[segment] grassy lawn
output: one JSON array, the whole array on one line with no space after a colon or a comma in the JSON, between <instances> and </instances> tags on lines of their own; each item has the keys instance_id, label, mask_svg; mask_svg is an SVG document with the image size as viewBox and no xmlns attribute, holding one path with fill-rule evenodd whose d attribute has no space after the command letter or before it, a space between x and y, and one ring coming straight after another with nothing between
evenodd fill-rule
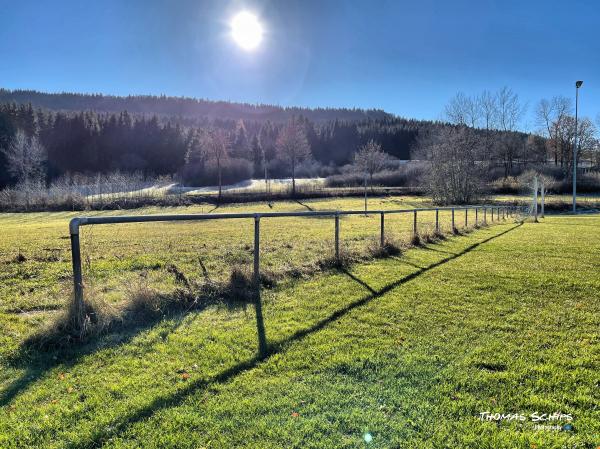
<instances>
[{"instance_id":1,"label":"grassy lawn","mask_svg":"<svg viewBox=\"0 0 600 449\"><path fill-rule=\"evenodd\" d=\"M600 444L600 245L600 216L548 217L540 224L508 222L421 248L407 250L401 256L353 265L348 271L318 273L290 280L263 292L260 309L251 304L234 308L216 306L190 313L169 315L144 327L123 330L60 353L23 352L19 344L64 305L70 282L66 223L73 214L2 215L1 219L2 289L0 293L0 447L104 448L360 447L387 448L597 448ZM202 256L211 276L223 276L229 264L250 262L251 222L198 228L189 224L93 228L85 238L90 290L117 302L142 272L156 289L171 289L164 266L173 262L191 277L199 276L197 259ZM288 223L263 225L266 265L275 268L301 269L331 250L333 221L312 219L309 227L292 218ZM349 251L360 250L369 236L377 236L378 217L354 217L342 221L342 236ZM530 413L569 413L573 418L570 431L535 430ZM304 202L313 209L360 208L360 199ZM478 418L483 411L526 415L526 421L484 422ZM399 239L411 230L408 216L386 226ZM376 206L389 208L419 205L420 199L391 199ZM258 334L268 340L269 356L257 357ZM276 204L277 209L307 209L298 203ZM226 208L256 210L267 206L245 205ZM432 217L423 216L421 226L431 226ZM17 263L17 245L25 260Z\"/></svg>"},{"instance_id":2,"label":"grassy lawn","mask_svg":"<svg viewBox=\"0 0 600 449\"><path fill-rule=\"evenodd\" d=\"M549 209L556 208L560 206L562 210L570 210L569 206L572 204L572 195L568 194L546 194L545 201ZM499 194L494 196L490 199L499 203L526 204L530 204L532 200L531 194L510 195L508 194ZM577 199L578 207L588 209L600 207L600 195L593 193L591 194L578 194Z\"/></svg>"},{"instance_id":3,"label":"grassy lawn","mask_svg":"<svg viewBox=\"0 0 600 449\"><path fill-rule=\"evenodd\" d=\"M139 281L140 273L144 273L146 282L158 289L172 289L172 276L164 276L164 268L174 264L191 278L202 276L201 260L212 279L228 278L232 266L251 268L253 244L253 219L211 222L186 222L91 226L82 227L81 233L83 265L87 290L115 302L121 300L128 286ZM0 260L2 289L0 293L0 312L13 311L30 312L61 307L71 288L70 246L68 234L68 221L82 212L64 213L0 214ZM265 219L261 221L261 264L265 271L301 273L305 271L311 272L317 262L333 254L334 219L318 217ZM168 208L148 208L126 211L86 212L85 215L175 213L298 211L317 210L361 210L363 203L360 198L291 202L278 202L269 207L266 203L229 205L216 209L212 205ZM341 221L342 248L349 252L359 252L378 237L379 215L343 217ZM369 203L372 208L392 209L427 206L422 197L376 198ZM412 216L406 214L387 217L386 228L390 237L408 240L412 227ZM433 229L434 213L424 213L419 216L420 230ZM447 230L450 225L449 212L441 213L441 223Z\"/></svg>"}]
</instances>

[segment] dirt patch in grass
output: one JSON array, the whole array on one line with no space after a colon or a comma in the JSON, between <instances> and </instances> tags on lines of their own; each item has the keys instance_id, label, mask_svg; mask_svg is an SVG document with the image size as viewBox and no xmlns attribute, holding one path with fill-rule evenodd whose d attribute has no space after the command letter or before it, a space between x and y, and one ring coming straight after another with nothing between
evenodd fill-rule
<instances>
[{"instance_id":1,"label":"dirt patch in grass","mask_svg":"<svg viewBox=\"0 0 600 449\"><path fill-rule=\"evenodd\" d=\"M505 364L501 363L486 362L483 362L475 364L475 367L481 370L491 372L502 372L507 370L507 366Z\"/></svg>"}]
</instances>

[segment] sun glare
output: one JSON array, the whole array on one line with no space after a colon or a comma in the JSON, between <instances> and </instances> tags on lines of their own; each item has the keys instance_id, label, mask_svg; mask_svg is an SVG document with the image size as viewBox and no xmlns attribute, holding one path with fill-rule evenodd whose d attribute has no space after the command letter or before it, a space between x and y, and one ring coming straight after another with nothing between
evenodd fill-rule
<instances>
[{"instance_id":1,"label":"sun glare","mask_svg":"<svg viewBox=\"0 0 600 449\"><path fill-rule=\"evenodd\" d=\"M234 16L231 22L231 31L234 41L241 47L246 50L251 50L256 48L262 40L263 33L263 29L256 16L249 12L243 11Z\"/></svg>"}]
</instances>

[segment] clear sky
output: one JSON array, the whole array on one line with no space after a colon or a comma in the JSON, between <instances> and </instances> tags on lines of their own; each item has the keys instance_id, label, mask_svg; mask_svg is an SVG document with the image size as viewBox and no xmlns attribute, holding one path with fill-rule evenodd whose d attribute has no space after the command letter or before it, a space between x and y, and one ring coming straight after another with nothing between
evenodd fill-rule
<instances>
[{"instance_id":1,"label":"clear sky","mask_svg":"<svg viewBox=\"0 0 600 449\"><path fill-rule=\"evenodd\" d=\"M115 94L160 94L285 105L378 108L403 116L430 119L439 118L445 102L459 90L469 94L510 85L532 108L540 98L558 95L574 96L574 80L583 79L580 113L594 118L600 110L600 2L596 0L444 0L380 1L276 0L233 1L171 0L111 0L93 1L71 0L0 0L0 87L58 91L91 92ZM235 44L228 29L231 19L240 9L255 12L265 29L265 37L257 49L248 52ZM532 128L531 117L523 125Z\"/></svg>"}]
</instances>

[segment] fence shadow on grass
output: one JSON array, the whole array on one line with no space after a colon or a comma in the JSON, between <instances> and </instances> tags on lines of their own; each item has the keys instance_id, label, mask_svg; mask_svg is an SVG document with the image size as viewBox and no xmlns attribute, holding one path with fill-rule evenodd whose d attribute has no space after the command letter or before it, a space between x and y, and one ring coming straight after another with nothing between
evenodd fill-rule
<instances>
[{"instance_id":1,"label":"fence shadow on grass","mask_svg":"<svg viewBox=\"0 0 600 449\"><path fill-rule=\"evenodd\" d=\"M16 379L0 393L0 407L6 406L18 395L44 376L46 372L61 364L67 370L82 358L95 352L128 343L137 335L160 324L164 325L170 321L166 329L168 333L175 332L182 324L191 311L198 313L210 306L224 306L230 309L245 308L256 299L248 293L247 278L239 275L233 277L227 285L215 287L209 292L205 290L192 293L190 282L186 278L187 290L179 289L171 294L163 294L147 291L130 300L120 313L104 316L101 329L82 339L73 333L73 329L69 328L70 313L67 309L48 327L33 335L23 342L18 351L7 361L12 367L24 369L23 374ZM259 326L259 338L261 353L266 352L266 340L264 334L264 322ZM91 308L90 315L99 315L101 310ZM262 321L262 309L257 312Z\"/></svg>"},{"instance_id":2,"label":"fence shadow on grass","mask_svg":"<svg viewBox=\"0 0 600 449\"><path fill-rule=\"evenodd\" d=\"M101 350L128 343L139 333L144 330L152 327L165 318L152 321L148 320L145 324L122 329L118 334L107 335L99 341L93 341L83 345L75 345L71 348L58 351L47 351L31 348L21 347L17 354L8 360L9 364L16 368L22 368L26 370L4 390L0 394L0 407L6 406L18 395L44 376L46 372L61 364L67 370L85 356Z\"/></svg>"},{"instance_id":3,"label":"fence shadow on grass","mask_svg":"<svg viewBox=\"0 0 600 449\"><path fill-rule=\"evenodd\" d=\"M354 310L363 306L408 282L442 265L460 257L474 250L480 246L494 239L498 238L519 227L521 223L510 228L471 245L458 252L400 278L378 290L374 289L361 279L342 268L338 270L369 291L367 295L354 301L307 328L299 330L278 342L268 343L266 339L264 320L262 314L262 301L259 293L255 301L255 306L259 349L256 356L225 370L211 378L194 381L172 394L156 398L147 405L98 430L84 441L74 442L66 447L73 449L80 449L92 447L100 447L111 438L122 433L138 422L150 418L159 411L178 406L190 395L212 385L226 382L244 372L254 368L274 355L284 353L287 347L295 342L301 341L306 337L321 330Z\"/></svg>"}]
</instances>

